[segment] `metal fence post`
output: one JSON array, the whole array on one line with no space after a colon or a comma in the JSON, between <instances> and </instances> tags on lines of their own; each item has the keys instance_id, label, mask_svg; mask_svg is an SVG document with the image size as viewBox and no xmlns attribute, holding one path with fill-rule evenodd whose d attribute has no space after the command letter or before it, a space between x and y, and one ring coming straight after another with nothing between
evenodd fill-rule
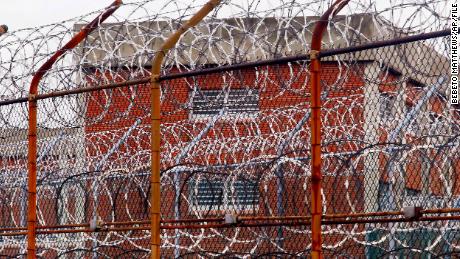
<instances>
[{"instance_id":1,"label":"metal fence post","mask_svg":"<svg viewBox=\"0 0 460 259\"><path fill-rule=\"evenodd\" d=\"M77 45L104 21L118 9L122 2L121 0L116 0L91 22L84 27L68 42L61 48L54 53L38 70L34 75L32 79L29 91L28 104L29 109L28 130L28 202L27 225L27 258L36 258L36 250L37 200L36 194L37 190L37 106L37 101L38 87L41 80L45 74L59 58L61 56L67 51L74 48Z\"/></svg>"},{"instance_id":2,"label":"metal fence post","mask_svg":"<svg viewBox=\"0 0 460 259\"><path fill-rule=\"evenodd\" d=\"M220 3L220 0L210 0L188 21L184 24L166 40L156 54L152 62L151 79L151 136L151 184L152 188L151 197L151 258L160 259L160 247L161 243L160 236L160 154L160 143L161 139L160 130L160 121L161 117L160 98L161 93L160 82L161 66L164 58L169 50L173 48L183 33L184 33L190 28L196 25L210 12Z\"/></svg>"},{"instance_id":3,"label":"metal fence post","mask_svg":"<svg viewBox=\"0 0 460 259\"><path fill-rule=\"evenodd\" d=\"M322 208L321 187L322 183L321 160L321 97L320 74L320 59L319 55L321 48L322 37L328 23L328 20L337 14L350 0L338 0L331 6L330 6L317 22L313 31L310 52L311 100L311 115L312 115L310 127L311 131L311 216L312 214L311 225L312 236L311 257L315 259L323 258L322 251L321 224L322 216Z\"/></svg>"}]
</instances>

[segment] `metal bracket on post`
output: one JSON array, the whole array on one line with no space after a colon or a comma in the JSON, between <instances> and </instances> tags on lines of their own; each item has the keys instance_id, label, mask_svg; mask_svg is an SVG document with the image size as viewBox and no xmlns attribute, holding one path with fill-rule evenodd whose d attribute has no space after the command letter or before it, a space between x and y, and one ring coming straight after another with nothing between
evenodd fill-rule
<instances>
[{"instance_id":1,"label":"metal bracket on post","mask_svg":"<svg viewBox=\"0 0 460 259\"><path fill-rule=\"evenodd\" d=\"M90 222L90 230L94 232L98 232L99 231L103 228L104 224L104 223L100 217L93 217Z\"/></svg>"},{"instance_id":2,"label":"metal bracket on post","mask_svg":"<svg viewBox=\"0 0 460 259\"><path fill-rule=\"evenodd\" d=\"M28 101L31 102L36 101L36 99L37 95L35 94L29 94L28 97Z\"/></svg>"},{"instance_id":3,"label":"metal bracket on post","mask_svg":"<svg viewBox=\"0 0 460 259\"><path fill-rule=\"evenodd\" d=\"M160 76L157 74L153 75L152 74L150 81L152 83L158 83L159 81Z\"/></svg>"},{"instance_id":4,"label":"metal bracket on post","mask_svg":"<svg viewBox=\"0 0 460 259\"><path fill-rule=\"evenodd\" d=\"M319 55L320 51L316 50L312 50L314 49L310 50L309 54L310 58L310 60L314 60L319 59Z\"/></svg>"},{"instance_id":5,"label":"metal bracket on post","mask_svg":"<svg viewBox=\"0 0 460 259\"><path fill-rule=\"evenodd\" d=\"M228 224L233 225L238 223L238 217L237 215L232 213L233 214L225 214L224 220L225 224Z\"/></svg>"},{"instance_id":6,"label":"metal bracket on post","mask_svg":"<svg viewBox=\"0 0 460 259\"><path fill-rule=\"evenodd\" d=\"M402 212L403 210L404 217L410 219L414 220L418 219L423 216L423 208L419 206L406 206L405 208L404 206Z\"/></svg>"}]
</instances>

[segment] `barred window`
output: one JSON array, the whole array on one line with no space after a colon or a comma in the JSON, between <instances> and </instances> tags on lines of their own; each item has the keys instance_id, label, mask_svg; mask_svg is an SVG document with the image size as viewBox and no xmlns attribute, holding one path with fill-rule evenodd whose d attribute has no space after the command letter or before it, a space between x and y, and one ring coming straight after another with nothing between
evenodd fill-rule
<instances>
[{"instance_id":1,"label":"barred window","mask_svg":"<svg viewBox=\"0 0 460 259\"><path fill-rule=\"evenodd\" d=\"M408 118L410 115L410 120L408 126L407 124L406 132L411 134L415 136L415 135L420 134L420 128L421 130L420 123L420 117L419 112L415 113L413 113L414 106L411 104L405 103L405 118Z\"/></svg>"},{"instance_id":2,"label":"barred window","mask_svg":"<svg viewBox=\"0 0 460 259\"><path fill-rule=\"evenodd\" d=\"M240 114L252 115L257 113L259 110L259 93L257 89L244 89L210 90L204 90L200 89L191 93L192 99L192 117L204 117L217 115L224 108L226 108L226 112L231 115Z\"/></svg>"},{"instance_id":3,"label":"barred window","mask_svg":"<svg viewBox=\"0 0 460 259\"><path fill-rule=\"evenodd\" d=\"M224 195L224 183L221 181L216 181L202 180L204 181L199 181L196 187L197 188L194 193L195 195L196 205L204 207L209 207L215 209L217 209L223 205Z\"/></svg>"},{"instance_id":4,"label":"barred window","mask_svg":"<svg viewBox=\"0 0 460 259\"><path fill-rule=\"evenodd\" d=\"M433 112L430 112L428 116L429 121L428 124L429 130L428 134L432 135L436 135L445 134L448 132L444 132L446 129L445 125L443 125L443 119L440 115Z\"/></svg>"},{"instance_id":5,"label":"barred window","mask_svg":"<svg viewBox=\"0 0 460 259\"><path fill-rule=\"evenodd\" d=\"M191 182L191 196L192 205L195 209L208 211L213 210L252 210L258 206L259 198L259 190L258 183L254 181L245 179L239 179L235 181L228 180L230 181L225 182L221 179L200 179Z\"/></svg>"},{"instance_id":6,"label":"barred window","mask_svg":"<svg viewBox=\"0 0 460 259\"><path fill-rule=\"evenodd\" d=\"M379 97L380 109L380 117L382 122L387 122L392 119L393 115L393 111L395 104L395 96L393 96L387 93L381 93Z\"/></svg>"}]
</instances>

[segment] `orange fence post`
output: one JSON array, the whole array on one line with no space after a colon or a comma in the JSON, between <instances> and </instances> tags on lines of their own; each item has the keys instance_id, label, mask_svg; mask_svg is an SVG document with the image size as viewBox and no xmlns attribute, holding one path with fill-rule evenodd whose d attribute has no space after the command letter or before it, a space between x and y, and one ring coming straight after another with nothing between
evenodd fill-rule
<instances>
[{"instance_id":1,"label":"orange fence post","mask_svg":"<svg viewBox=\"0 0 460 259\"><path fill-rule=\"evenodd\" d=\"M328 23L328 20L337 14L350 0L338 0L331 6L330 6L317 22L313 31L310 52L311 100L311 122L310 126L311 132L311 218L311 229L312 233L311 258L316 259L323 258L322 251L321 224L322 216L322 209L321 186L322 182L321 161L321 107L320 64L320 55L322 37Z\"/></svg>"},{"instance_id":2,"label":"orange fence post","mask_svg":"<svg viewBox=\"0 0 460 259\"><path fill-rule=\"evenodd\" d=\"M37 101L36 97L38 93L38 87L41 79L57 60L61 56L68 50L72 49L82 41L90 33L99 26L99 24L105 20L116 11L123 2L120 0L116 0L91 22L84 27L68 42L60 49L53 54L38 70L34 75L32 79L29 91L28 104L29 109L28 132L28 201L27 224L27 258L36 258L36 253L37 205L37 199L36 195L37 189L36 182L37 184Z\"/></svg>"},{"instance_id":3,"label":"orange fence post","mask_svg":"<svg viewBox=\"0 0 460 259\"><path fill-rule=\"evenodd\" d=\"M210 12L220 3L220 0L210 0L188 21L184 24L166 40L156 54L152 62L151 79L151 109L152 107L151 116L151 184L152 188L151 197L151 258L160 259L160 247L161 243L160 236L160 221L161 217L160 212L160 140L161 142L160 127L161 112L160 109L160 93L161 95L160 82L161 66L164 58L169 50L173 48L183 33L184 33L190 28L196 25Z\"/></svg>"},{"instance_id":4,"label":"orange fence post","mask_svg":"<svg viewBox=\"0 0 460 259\"><path fill-rule=\"evenodd\" d=\"M0 25L0 36L1 36L6 33L8 32L8 26L3 24L4 25Z\"/></svg>"}]
</instances>

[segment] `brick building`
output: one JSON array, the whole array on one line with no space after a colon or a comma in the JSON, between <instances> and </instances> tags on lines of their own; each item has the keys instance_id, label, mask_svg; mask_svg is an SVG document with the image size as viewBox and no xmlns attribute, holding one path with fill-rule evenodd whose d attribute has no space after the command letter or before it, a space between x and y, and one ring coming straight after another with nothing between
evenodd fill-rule
<instances>
[{"instance_id":1,"label":"brick building","mask_svg":"<svg viewBox=\"0 0 460 259\"><path fill-rule=\"evenodd\" d=\"M166 219L195 218L233 213L244 215L285 215L296 216L309 214L308 172L308 145L309 141L308 118L309 96L308 61L168 80L162 82L162 165L163 171L162 214ZM404 206L447 207L456 206L459 193L458 177L459 163L452 157L439 162L430 158L437 146L448 142L448 136L457 130L452 123L458 120L458 114L448 109L445 99L449 60L428 44L417 42L400 46L363 51L338 57L343 63L337 62L335 58L323 59L322 78L328 97L324 102L324 188L326 213L342 213L399 210ZM236 63L240 59L251 61L304 52L310 40L310 31L314 23L314 17L296 17L287 21L273 18L257 19L233 19L210 21L185 35L166 61L165 74L191 70L195 67L211 67L227 63L226 56ZM130 128L135 125L148 131L149 119L148 115L150 95L147 85L115 91L108 105L107 93L93 93L87 104L87 119L106 114L96 123L86 123L86 132L90 133ZM87 73L90 83L98 82L104 77L125 79L147 74L150 59L140 53L140 46L158 48L162 41L160 36L147 44L136 41L140 35L126 27L121 28L115 25L106 25L110 36L121 31L135 40L135 44L114 46L118 59L112 60L110 53L93 48L81 49L89 59ZM339 29L331 29L324 40L336 46L396 33L383 25L379 26L371 15L361 14L345 18L339 17L335 24ZM145 22L143 27L159 29L162 36L175 27L165 22ZM181 245L188 244L186 238L175 238L174 244L166 242L165 251ZM116 72L108 73L98 67L109 61L115 64ZM300 250L304 243L292 241L283 244L287 249ZM144 145L137 148L148 150L148 134L139 133ZM277 240L288 240L286 230L277 230ZM97 46L105 44L103 39L96 37L88 40ZM284 40L279 37L282 26L288 27ZM401 146L408 143L416 150L408 152ZM251 34L262 35L263 40L251 38ZM442 183L437 179L445 176L450 177ZM135 66L124 61L134 59ZM225 242L216 248L225 249ZM118 111L126 112L121 119ZM306 35L305 39L299 39L298 35ZM299 237L291 235L291 240Z\"/></svg>"}]
</instances>

